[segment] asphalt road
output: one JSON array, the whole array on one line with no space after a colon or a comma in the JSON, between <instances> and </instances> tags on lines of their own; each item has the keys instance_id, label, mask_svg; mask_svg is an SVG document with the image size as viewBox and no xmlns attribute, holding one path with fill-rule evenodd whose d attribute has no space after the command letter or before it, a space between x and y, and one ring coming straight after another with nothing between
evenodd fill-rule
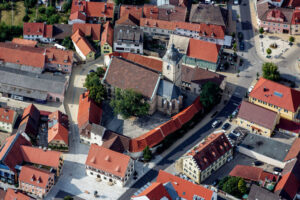
<instances>
[{"instance_id":1,"label":"asphalt road","mask_svg":"<svg viewBox=\"0 0 300 200\"><path fill-rule=\"evenodd\" d=\"M211 126L212 122L216 119L221 119L219 120L225 121L230 114L234 111L241 101L242 99L238 97L234 96L232 96L225 107L208 123L203 127L196 132L190 137L188 138L184 141L172 151L168 154L152 169L142 177L125 193L118 199L123 200L127 200L139 189L146 184L146 183L151 182L157 177L159 170L163 170L170 166L172 164L180 157L204 138L208 135L212 133L214 130Z\"/></svg>"}]
</instances>

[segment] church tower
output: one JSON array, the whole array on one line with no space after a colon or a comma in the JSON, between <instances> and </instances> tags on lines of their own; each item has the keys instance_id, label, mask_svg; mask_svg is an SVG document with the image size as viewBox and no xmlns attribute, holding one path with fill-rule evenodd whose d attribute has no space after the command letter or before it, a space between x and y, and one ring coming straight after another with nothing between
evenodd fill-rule
<instances>
[{"instance_id":1,"label":"church tower","mask_svg":"<svg viewBox=\"0 0 300 200\"><path fill-rule=\"evenodd\" d=\"M163 58L162 57L163 63L163 68L162 72L165 79L169 80L175 84L176 86L180 86L181 84L181 62L182 54L180 54L178 50L175 47L173 43L171 47L171 48L167 50L167 51Z\"/></svg>"}]
</instances>

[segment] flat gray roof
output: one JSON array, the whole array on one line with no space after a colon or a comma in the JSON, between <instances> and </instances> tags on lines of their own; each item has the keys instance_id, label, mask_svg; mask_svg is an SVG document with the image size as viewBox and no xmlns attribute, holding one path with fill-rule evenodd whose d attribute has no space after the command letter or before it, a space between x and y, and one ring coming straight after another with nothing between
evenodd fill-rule
<instances>
[{"instance_id":1,"label":"flat gray roof","mask_svg":"<svg viewBox=\"0 0 300 200\"><path fill-rule=\"evenodd\" d=\"M249 133L244 139L240 145L241 146L258 153L274 159L276 160L283 161L291 147L291 145L284 143L278 141L273 139L258 135Z\"/></svg>"}]
</instances>

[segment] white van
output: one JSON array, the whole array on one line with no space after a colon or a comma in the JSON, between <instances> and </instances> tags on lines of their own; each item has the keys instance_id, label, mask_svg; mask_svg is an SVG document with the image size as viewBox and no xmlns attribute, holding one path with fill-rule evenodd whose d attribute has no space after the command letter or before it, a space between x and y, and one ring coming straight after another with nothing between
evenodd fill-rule
<instances>
[{"instance_id":1,"label":"white van","mask_svg":"<svg viewBox=\"0 0 300 200\"><path fill-rule=\"evenodd\" d=\"M234 0L233 4L234 2L234 5L239 5L239 0Z\"/></svg>"},{"instance_id":2,"label":"white van","mask_svg":"<svg viewBox=\"0 0 300 200\"><path fill-rule=\"evenodd\" d=\"M11 95L11 98L16 100L23 101L23 97L21 96L15 95Z\"/></svg>"}]
</instances>

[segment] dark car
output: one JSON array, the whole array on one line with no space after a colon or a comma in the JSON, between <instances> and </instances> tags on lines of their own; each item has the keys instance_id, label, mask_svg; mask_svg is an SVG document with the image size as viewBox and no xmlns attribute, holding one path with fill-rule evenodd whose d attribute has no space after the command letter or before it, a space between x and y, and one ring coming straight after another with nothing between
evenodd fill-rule
<instances>
[{"instance_id":1,"label":"dark car","mask_svg":"<svg viewBox=\"0 0 300 200\"><path fill-rule=\"evenodd\" d=\"M265 37L261 34L258 36L261 38Z\"/></svg>"},{"instance_id":2,"label":"dark car","mask_svg":"<svg viewBox=\"0 0 300 200\"><path fill-rule=\"evenodd\" d=\"M281 168L275 167L274 166L273 170L278 172L282 172L283 170Z\"/></svg>"},{"instance_id":3,"label":"dark car","mask_svg":"<svg viewBox=\"0 0 300 200\"><path fill-rule=\"evenodd\" d=\"M243 37L243 33L242 32L238 32L238 37L239 41L242 41L244 36Z\"/></svg>"},{"instance_id":4,"label":"dark car","mask_svg":"<svg viewBox=\"0 0 300 200\"><path fill-rule=\"evenodd\" d=\"M240 50L243 51L245 48L244 42L240 42L239 45Z\"/></svg>"},{"instance_id":5,"label":"dark car","mask_svg":"<svg viewBox=\"0 0 300 200\"><path fill-rule=\"evenodd\" d=\"M229 138L233 140L237 140L237 137L231 133L228 135Z\"/></svg>"},{"instance_id":6,"label":"dark car","mask_svg":"<svg viewBox=\"0 0 300 200\"><path fill-rule=\"evenodd\" d=\"M223 130L227 130L230 126L230 124L229 123L225 123L222 127Z\"/></svg>"},{"instance_id":7,"label":"dark car","mask_svg":"<svg viewBox=\"0 0 300 200\"><path fill-rule=\"evenodd\" d=\"M255 166L259 166L263 165L263 162L259 161L255 161L254 164Z\"/></svg>"},{"instance_id":8,"label":"dark car","mask_svg":"<svg viewBox=\"0 0 300 200\"><path fill-rule=\"evenodd\" d=\"M92 73L96 73L95 72L93 69L89 71L88 74Z\"/></svg>"}]
</instances>

